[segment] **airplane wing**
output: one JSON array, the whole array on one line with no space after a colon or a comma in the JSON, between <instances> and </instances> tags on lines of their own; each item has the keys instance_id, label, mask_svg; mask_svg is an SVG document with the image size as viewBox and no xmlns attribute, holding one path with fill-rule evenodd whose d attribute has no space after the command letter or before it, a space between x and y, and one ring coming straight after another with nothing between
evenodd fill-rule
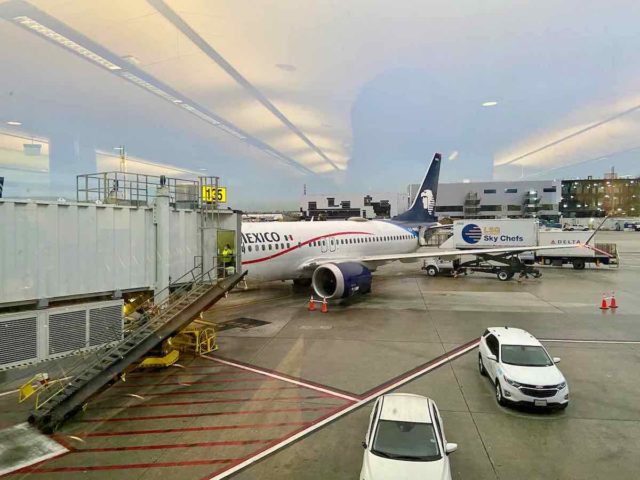
<instances>
[{"instance_id":1,"label":"airplane wing","mask_svg":"<svg viewBox=\"0 0 640 480\"><path fill-rule=\"evenodd\" d=\"M562 248L588 248L577 245L569 245L563 246L554 245L550 246L516 247L489 248L479 249L466 249L450 250L417 252L404 254L386 255L379 255L365 256L360 259L361 262L385 262L397 260L417 260L425 258L440 257L448 257L464 255L475 255L530 252L544 250Z\"/></svg>"},{"instance_id":2,"label":"airplane wing","mask_svg":"<svg viewBox=\"0 0 640 480\"><path fill-rule=\"evenodd\" d=\"M485 255L509 253L519 253L564 248L588 248L588 246L576 245L566 245L562 246L554 245L549 246L510 247L494 248L450 250L435 250L402 254L379 255L375 255L356 257L330 258L320 257L307 262L299 267L303 270L313 269L320 265L328 263L353 262L368 264L379 265L393 261L410 262L426 258L441 257L449 257L467 255Z\"/></svg>"}]
</instances>

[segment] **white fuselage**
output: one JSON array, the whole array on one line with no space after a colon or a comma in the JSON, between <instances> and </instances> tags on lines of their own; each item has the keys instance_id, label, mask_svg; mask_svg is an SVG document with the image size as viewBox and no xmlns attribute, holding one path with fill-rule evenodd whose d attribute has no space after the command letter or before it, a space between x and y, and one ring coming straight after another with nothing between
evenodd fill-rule
<instances>
[{"instance_id":1,"label":"white fuselage","mask_svg":"<svg viewBox=\"0 0 640 480\"><path fill-rule=\"evenodd\" d=\"M365 256L411 253L416 251L419 247L418 237L415 233L399 225L384 221L364 221L349 220L345 221L244 223L242 223L242 245L241 250L243 270L248 270L248 278L261 281L309 278L313 272L300 269L303 265L311 263L315 260L346 261L356 261Z\"/></svg>"}]
</instances>

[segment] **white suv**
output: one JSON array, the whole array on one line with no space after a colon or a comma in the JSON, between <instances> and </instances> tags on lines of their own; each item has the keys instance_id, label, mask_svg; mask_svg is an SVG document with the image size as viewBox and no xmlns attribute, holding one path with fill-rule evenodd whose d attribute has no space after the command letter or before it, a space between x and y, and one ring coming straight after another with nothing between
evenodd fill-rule
<instances>
[{"instance_id":1,"label":"white suv","mask_svg":"<svg viewBox=\"0 0 640 480\"><path fill-rule=\"evenodd\" d=\"M451 480L451 475L448 455L457 449L457 444L447 443L438 409L431 399L417 395L397 393L380 396L375 403L370 418L369 427L363 445L365 449L360 480L421 480L428 479Z\"/></svg>"},{"instance_id":2,"label":"white suv","mask_svg":"<svg viewBox=\"0 0 640 480\"><path fill-rule=\"evenodd\" d=\"M555 407L563 409L567 407L569 400L569 391L566 380L556 365L561 358L552 358L538 340L529 333L521 329L506 327L493 327L487 329L480 338L478 365L481 374L490 378L494 384L496 399L501 406L510 403L524 404L540 407Z\"/></svg>"}]
</instances>

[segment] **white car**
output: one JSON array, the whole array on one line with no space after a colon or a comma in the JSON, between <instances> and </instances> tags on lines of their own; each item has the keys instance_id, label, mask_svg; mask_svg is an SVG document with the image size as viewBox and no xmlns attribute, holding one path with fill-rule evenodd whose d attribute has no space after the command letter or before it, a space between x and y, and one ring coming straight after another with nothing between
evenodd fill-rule
<instances>
[{"instance_id":1,"label":"white car","mask_svg":"<svg viewBox=\"0 0 640 480\"><path fill-rule=\"evenodd\" d=\"M382 396L376 401L370 416L369 428L362 446L365 448L360 480L402 480L419 479L450 480L451 476L448 455L457 449L457 444L446 442L442 421L435 403L431 399L417 395L397 393Z\"/></svg>"},{"instance_id":2,"label":"white car","mask_svg":"<svg viewBox=\"0 0 640 480\"><path fill-rule=\"evenodd\" d=\"M563 409L567 407L569 402L569 390L566 380L556 365L561 358L552 358L538 340L529 333L519 328L503 327L493 327L487 329L480 338L478 365L481 374L489 377L494 384L496 399L500 405L513 404L524 404L539 407L554 407Z\"/></svg>"}]
</instances>

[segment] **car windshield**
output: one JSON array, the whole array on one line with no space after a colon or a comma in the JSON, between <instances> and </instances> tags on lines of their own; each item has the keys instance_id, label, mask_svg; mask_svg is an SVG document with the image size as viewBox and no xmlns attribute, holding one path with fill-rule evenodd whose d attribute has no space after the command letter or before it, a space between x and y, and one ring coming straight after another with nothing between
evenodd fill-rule
<instances>
[{"instance_id":1,"label":"car windshield","mask_svg":"<svg viewBox=\"0 0 640 480\"><path fill-rule=\"evenodd\" d=\"M378 425L377 433L372 448L372 453L383 457L401 460L418 461L433 461L441 458L435 432L432 424L383 420L381 420Z\"/></svg>"},{"instance_id":2,"label":"car windshield","mask_svg":"<svg viewBox=\"0 0 640 480\"><path fill-rule=\"evenodd\" d=\"M503 345L501 351L501 358L503 363L520 366L542 367L554 365L553 363L544 349L540 346L510 345Z\"/></svg>"}]
</instances>

